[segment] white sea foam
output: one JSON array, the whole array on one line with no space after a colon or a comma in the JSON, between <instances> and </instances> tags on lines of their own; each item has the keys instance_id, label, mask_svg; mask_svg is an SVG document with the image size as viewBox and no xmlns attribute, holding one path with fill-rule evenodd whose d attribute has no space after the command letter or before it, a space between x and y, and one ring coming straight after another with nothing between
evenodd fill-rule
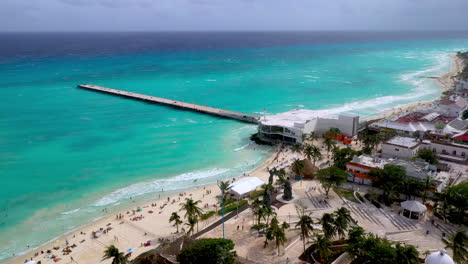
<instances>
[{"instance_id":1,"label":"white sea foam","mask_svg":"<svg viewBox=\"0 0 468 264\"><path fill-rule=\"evenodd\" d=\"M168 118L170 121L175 122L177 121L177 118Z\"/></svg>"},{"instance_id":2,"label":"white sea foam","mask_svg":"<svg viewBox=\"0 0 468 264\"><path fill-rule=\"evenodd\" d=\"M61 213L64 215L67 215L75 213L81 210L79 209L81 208L76 208L78 209L75 209Z\"/></svg>"},{"instance_id":3,"label":"white sea foam","mask_svg":"<svg viewBox=\"0 0 468 264\"><path fill-rule=\"evenodd\" d=\"M309 75L304 75L303 77L310 78L316 78L317 79L321 77Z\"/></svg>"},{"instance_id":4,"label":"white sea foam","mask_svg":"<svg viewBox=\"0 0 468 264\"><path fill-rule=\"evenodd\" d=\"M151 193L163 191L171 191L188 187L196 180L217 176L225 173L229 171L229 169L221 168L204 171L200 171L184 173L172 178L166 179L160 179L149 182L141 182L133 184L123 188L118 189L109 194L95 202L92 206L105 206L116 203L121 200L146 194Z\"/></svg>"},{"instance_id":5,"label":"white sea foam","mask_svg":"<svg viewBox=\"0 0 468 264\"><path fill-rule=\"evenodd\" d=\"M433 74L437 74L441 72L450 65L450 58L447 53L439 53L435 54L427 54L427 56L432 56L436 58L436 65L430 68L422 70L401 75L400 80L413 86L413 88L408 94L384 96L368 100L360 101L349 103L339 107L314 111L318 114L323 115L337 114L346 112L357 113L364 116L366 112L370 112L373 110L378 112L382 112L404 103L414 103L419 99L429 95L437 93L438 89L430 89L432 80L424 78Z\"/></svg>"},{"instance_id":6,"label":"white sea foam","mask_svg":"<svg viewBox=\"0 0 468 264\"><path fill-rule=\"evenodd\" d=\"M234 149L234 151L239 151L246 148L247 147L252 143L247 143L249 144L246 144L238 148Z\"/></svg>"},{"instance_id":7,"label":"white sea foam","mask_svg":"<svg viewBox=\"0 0 468 264\"><path fill-rule=\"evenodd\" d=\"M192 123L199 123L197 121L190 119L186 119L187 122Z\"/></svg>"},{"instance_id":8,"label":"white sea foam","mask_svg":"<svg viewBox=\"0 0 468 264\"><path fill-rule=\"evenodd\" d=\"M211 82L215 82L218 80L214 79L207 79L204 81Z\"/></svg>"}]
</instances>

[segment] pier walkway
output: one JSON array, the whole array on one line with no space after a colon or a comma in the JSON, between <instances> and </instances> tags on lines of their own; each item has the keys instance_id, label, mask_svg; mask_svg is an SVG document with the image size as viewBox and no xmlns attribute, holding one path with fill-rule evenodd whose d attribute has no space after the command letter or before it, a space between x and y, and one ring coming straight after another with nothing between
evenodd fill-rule
<instances>
[{"instance_id":1,"label":"pier walkway","mask_svg":"<svg viewBox=\"0 0 468 264\"><path fill-rule=\"evenodd\" d=\"M253 123L257 124L259 119L257 116L248 114L216 108L200 105L173 100L152 96L119 90L103 87L87 84L78 85L79 89L80 88L91 90L99 92L111 94L125 97L164 105L181 109L199 112L216 116L220 117L233 119L245 122Z\"/></svg>"}]
</instances>

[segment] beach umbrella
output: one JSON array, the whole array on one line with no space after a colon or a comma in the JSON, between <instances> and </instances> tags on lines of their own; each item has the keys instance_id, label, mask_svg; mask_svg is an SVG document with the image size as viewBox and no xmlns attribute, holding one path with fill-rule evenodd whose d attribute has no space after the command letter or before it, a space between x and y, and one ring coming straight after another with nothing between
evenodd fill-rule
<instances>
[{"instance_id":1,"label":"beach umbrella","mask_svg":"<svg viewBox=\"0 0 468 264\"><path fill-rule=\"evenodd\" d=\"M129 253L133 252L133 249L131 248L126 251Z\"/></svg>"},{"instance_id":2,"label":"beach umbrella","mask_svg":"<svg viewBox=\"0 0 468 264\"><path fill-rule=\"evenodd\" d=\"M33 260L29 261L24 264L36 264L37 262Z\"/></svg>"}]
</instances>

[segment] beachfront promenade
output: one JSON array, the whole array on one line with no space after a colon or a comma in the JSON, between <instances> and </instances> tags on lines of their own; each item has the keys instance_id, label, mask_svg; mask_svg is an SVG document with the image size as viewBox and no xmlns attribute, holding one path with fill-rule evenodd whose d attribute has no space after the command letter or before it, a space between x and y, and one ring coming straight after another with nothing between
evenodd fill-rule
<instances>
[{"instance_id":1,"label":"beachfront promenade","mask_svg":"<svg viewBox=\"0 0 468 264\"><path fill-rule=\"evenodd\" d=\"M220 117L233 119L245 122L253 123L257 124L259 119L257 116L248 114L216 108L173 100L152 96L120 90L87 84L78 85L79 89L80 88L111 94L125 97L164 105L181 109L199 112Z\"/></svg>"}]
</instances>

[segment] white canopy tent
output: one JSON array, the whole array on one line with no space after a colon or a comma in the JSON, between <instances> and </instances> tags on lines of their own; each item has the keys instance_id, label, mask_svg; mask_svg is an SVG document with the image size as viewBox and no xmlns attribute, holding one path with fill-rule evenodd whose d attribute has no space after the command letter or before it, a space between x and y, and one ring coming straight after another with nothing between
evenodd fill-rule
<instances>
[{"instance_id":1,"label":"white canopy tent","mask_svg":"<svg viewBox=\"0 0 468 264\"><path fill-rule=\"evenodd\" d=\"M405 216L411 219L421 219L425 214L427 210L427 207L421 203L417 201L413 200L409 200L404 202L403 203L402 201L401 206L403 210L403 216Z\"/></svg>"},{"instance_id":2,"label":"white canopy tent","mask_svg":"<svg viewBox=\"0 0 468 264\"><path fill-rule=\"evenodd\" d=\"M31 260L25 263L26 264L34 264L38 263L34 260Z\"/></svg>"},{"instance_id":3,"label":"white canopy tent","mask_svg":"<svg viewBox=\"0 0 468 264\"><path fill-rule=\"evenodd\" d=\"M266 183L263 182L263 181L256 177L245 177L233 183L229 186L231 194L232 194L237 197L241 197L251 192Z\"/></svg>"}]
</instances>

